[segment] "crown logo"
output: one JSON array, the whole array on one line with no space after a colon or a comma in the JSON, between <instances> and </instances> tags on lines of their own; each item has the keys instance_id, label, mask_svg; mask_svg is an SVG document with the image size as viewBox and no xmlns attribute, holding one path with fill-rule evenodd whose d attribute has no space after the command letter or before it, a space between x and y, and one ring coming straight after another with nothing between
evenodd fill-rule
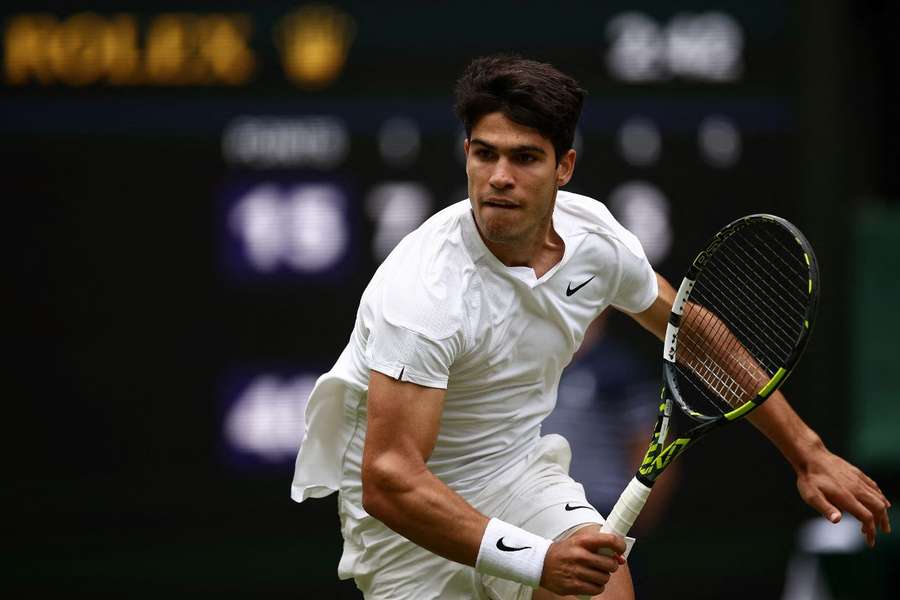
<instances>
[{"instance_id":1,"label":"crown logo","mask_svg":"<svg viewBox=\"0 0 900 600\"><path fill-rule=\"evenodd\" d=\"M343 70L349 48L356 31L356 24L350 16L333 7L325 5L309 5L301 8L283 17L276 31L276 42L280 48L284 72L296 85L308 89L321 89L335 80Z\"/></svg>"}]
</instances>

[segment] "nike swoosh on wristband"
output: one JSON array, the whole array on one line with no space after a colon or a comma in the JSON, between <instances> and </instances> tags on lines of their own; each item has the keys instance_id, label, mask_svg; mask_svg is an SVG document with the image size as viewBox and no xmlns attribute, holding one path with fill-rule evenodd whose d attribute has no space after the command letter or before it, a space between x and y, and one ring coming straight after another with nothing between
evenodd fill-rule
<instances>
[{"instance_id":1,"label":"nike swoosh on wristband","mask_svg":"<svg viewBox=\"0 0 900 600\"><path fill-rule=\"evenodd\" d=\"M571 506L567 502L563 510L570 511L571 511L579 509L587 509L594 510L593 507L589 506Z\"/></svg>"},{"instance_id":2,"label":"nike swoosh on wristband","mask_svg":"<svg viewBox=\"0 0 900 600\"><path fill-rule=\"evenodd\" d=\"M574 288L573 289L570 282L567 286L566 295L569 296L573 295L575 293L590 282L595 276L590 277L590 278Z\"/></svg>"},{"instance_id":3,"label":"nike swoosh on wristband","mask_svg":"<svg viewBox=\"0 0 900 600\"><path fill-rule=\"evenodd\" d=\"M532 548L530 547L519 547L519 548L507 546L503 543L503 538L501 537L497 542L496 546L499 550L507 552L512 552L519 551Z\"/></svg>"}]
</instances>

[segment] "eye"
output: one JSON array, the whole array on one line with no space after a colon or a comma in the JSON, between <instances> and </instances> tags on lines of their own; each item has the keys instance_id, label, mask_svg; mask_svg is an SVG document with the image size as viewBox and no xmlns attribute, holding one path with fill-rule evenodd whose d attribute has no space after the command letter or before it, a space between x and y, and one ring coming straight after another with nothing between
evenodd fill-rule
<instances>
[{"instance_id":1,"label":"eye","mask_svg":"<svg viewBox=\"0 0 900 600\"><path fill-rule=\"evenodd\" d=\"M530 164L536 161L538 159L534 155L528 154L517 154L516 157L516 161L522 164Z\"/></svg>"},{"instance_id":2,"label":"eye","mask_svg":"<svg viewBox=\"0 0 900 600\"><path fill-rule=\"evenodd\" d=\"M494 154L492 151L485 148L477 148L474 153L477 158L484 160L488 160L493 158Z\"/></svg>"}]
</instances>

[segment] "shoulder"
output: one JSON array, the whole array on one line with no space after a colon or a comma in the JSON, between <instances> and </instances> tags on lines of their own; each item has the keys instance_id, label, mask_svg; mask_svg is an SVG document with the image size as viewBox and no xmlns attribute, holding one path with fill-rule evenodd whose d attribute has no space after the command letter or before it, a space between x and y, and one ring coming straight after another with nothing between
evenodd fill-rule
<instances>
[{"instance_id":1,"label":"shoulder","mask_svg":"<svg viewBox=\"0 0 900 600\"><path fill-rule=\"evenodd\" d=\"M634 256L644 258L644 252L638 238L619 223L603 203L591 197L563 191L559 191L557 197L557 207L562 217L566 219L567 223L573 234L586 233L599 240L603 240L616 246L626 249Z\"/></svg>"},{"instance_id":2,"label":"shoulder","mask_svg":"<svg viewBox=\"0 0 900 600\"><path fill-rule=\"evenodd\" d=\"M467 213L468 203L457 203L437 213L401 241L379 269L380 277L378 294L381 313L386 321L392 325L404 328L431 339L445 339L460 331L467 313L466 293L474 282L476 271L462 241L460 221Z\"/></svg>"},{"instance_id":3,"label":"shoulder","mask_svg":"<svg viewBox=\"0 0 900 600\"><path fill-rule=\"evenodd\" d=\"M656 296L658 291L655 274L637 237L622 226L602 203L589 197L560 192L557 199L560 217L570 235L584 235L578 249L579 260L588 262L596 270L605 272L609 277L611 294L610 299L611 304L628 312L637 313L647 308Z\"/></svg>"}]
</instances>

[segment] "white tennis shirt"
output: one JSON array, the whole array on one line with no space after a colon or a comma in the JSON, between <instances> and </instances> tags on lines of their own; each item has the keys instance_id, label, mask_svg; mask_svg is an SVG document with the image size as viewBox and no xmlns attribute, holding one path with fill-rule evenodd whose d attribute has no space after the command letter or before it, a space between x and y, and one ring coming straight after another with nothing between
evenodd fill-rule
<instances>
[{"instance_id":1,"label":"white tennis shirt","mask_svg":"<svg viewBox=\"0 0 900 600\"><path fill-rule=\"evenodd\" d=\"M401 241L376 272L362 297L351 339L332 369L319 378L307 404L307 434L298 454L291 495L298 503L308 497L323 497L343 487L345 500L361 503L358 480L365 429L366 395L370 369L401 380L447 390L438 438L427 467L462 497L472 497L488 481L524 460L539 440L541 423L554 407L561 373L580 344L587 325L609 304L632 313L647 309L658 294L656 277L636 237L622 227L601 203L591 198L559 191L552 218L553 226L566 244L563 259L540 278L528 267L506 267L489 251L477 231L469 200L463 200L437 213ZM360 505L352 511L364 515Z\"/></svg>"}]
</instances>

